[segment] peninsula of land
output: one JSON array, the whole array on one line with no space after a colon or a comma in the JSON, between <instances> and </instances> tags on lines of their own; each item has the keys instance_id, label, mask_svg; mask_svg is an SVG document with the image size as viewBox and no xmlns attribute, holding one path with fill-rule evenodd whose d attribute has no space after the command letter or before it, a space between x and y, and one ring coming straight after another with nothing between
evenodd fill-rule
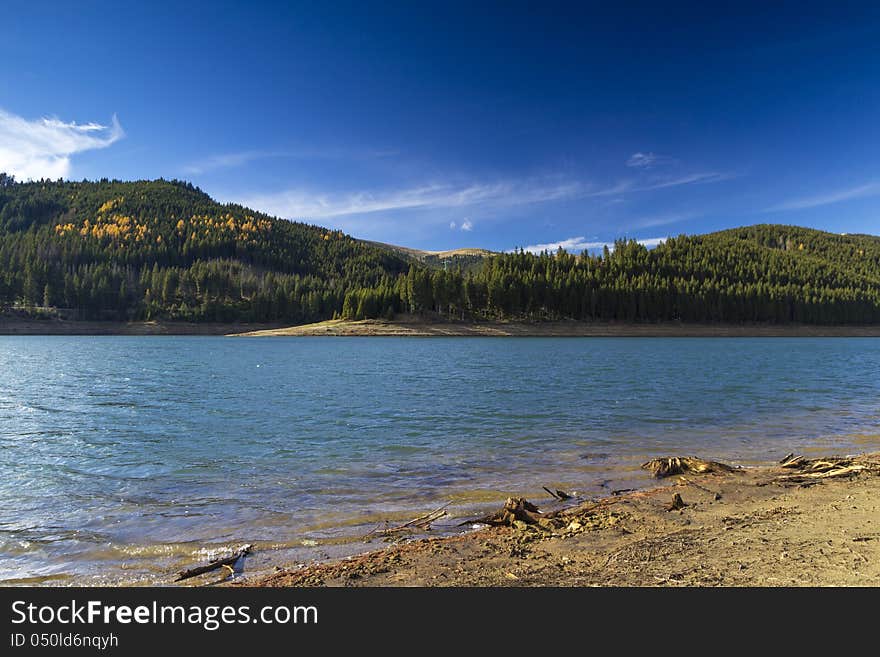
<instances>
[{"instance_id":1,"label":"peninsula of land","mask_svg":"<svg viewBox=\"0 0 880 657\"><path fill-rule=\"evenodd\" d=\"M563 321L547 322L473 322L431 321L411 316L405 316L389 320L332 320L304 325L246 331L236 335L251 337L296 336L450 337L697 337L880 337L880 325L856 326L834 326L787 324L700 324L673 322L643 323Z\"/></svg>"}]
</instances>

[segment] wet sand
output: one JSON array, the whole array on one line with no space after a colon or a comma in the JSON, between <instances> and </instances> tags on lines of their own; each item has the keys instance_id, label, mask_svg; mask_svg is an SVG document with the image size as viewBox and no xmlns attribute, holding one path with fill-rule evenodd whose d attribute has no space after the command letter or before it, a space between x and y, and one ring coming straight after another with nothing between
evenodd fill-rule
<instances>
[{"instance_id":1,"label":"wet sand","mask_svg":"<svg viewBox=\"0 0 880 657\"><path fill-rule=\"evenodd\" d=\"M854 462L865 469L839 478L791 481L792 470L776 466L743 469L733 473L672 476L651 490L635 491L584 502L558 512L553 529L529 525L484 528L451 537L431 538L429 530L395 536L395 543L355 557L324 563L290 565L268 575L243 576L233 584L248 586L879 586L880 576L880 454L857 456ZM556 508L549 495L544 500L532 499L544 512ZM679 493L687 507L669 511L674 493Z\"/></svg>"}]
</instances>

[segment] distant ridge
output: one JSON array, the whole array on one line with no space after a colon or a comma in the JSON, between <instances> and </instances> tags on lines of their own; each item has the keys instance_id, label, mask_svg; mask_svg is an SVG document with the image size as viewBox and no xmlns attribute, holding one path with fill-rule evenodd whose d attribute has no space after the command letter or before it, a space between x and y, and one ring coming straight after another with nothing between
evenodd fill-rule
<instances>
[{"instance_id":1,"label":"distant ridge","mask_svg":"<svg viewBox=\"0 0 880 657\"><path fill-rule=\"evenodd\" d=\"M479 248L463 248L448 250L434 251L422 250L374 241L360 240L366 244L377 248L386 249L429 266L442 266L446 264L453 264L470 268L479 265L484 258L495 256L497 252Z\"/></svg>"}]
</instances>

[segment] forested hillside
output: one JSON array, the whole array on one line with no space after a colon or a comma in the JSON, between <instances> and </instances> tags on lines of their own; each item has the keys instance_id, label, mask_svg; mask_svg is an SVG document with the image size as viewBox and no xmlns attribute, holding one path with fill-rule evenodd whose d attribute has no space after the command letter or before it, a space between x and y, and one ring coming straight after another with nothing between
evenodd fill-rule
<instances>
[{"instance_id":1,"label":"forested hillside","mask_svg":"<svg viewBox=\"0 0 880 657\"><path fill-rule=\"evenodd\" d=\"M463 297L475 300L474 305L505 316L524 314L548 319L559 318L640 321L678 320L682 321L804 323L828 324L880 322L880 238L862 235L837 235L809 229L777 225L759 225L704 235L675 237L650 250L632 241L620 241L600 255L576 257L562 252L537 256L523 253L503 255L487 260L478 275L463 279Z\"/></svg>"},{"instance_id":2,"label":"forested hillside","mask_svg":"<svg viewBox=\"0 0 880 657\"><path fill-rule=\"evenodd\" d=\"M304 323L339 316L347 318L390 317L399 312L421 313L434 317L494 319L744 322L843 324L880 322L880 238L863 235L838 235L792 226L759 225L704 235L675 237L650 251L637 243L620 241L600 254L545 253L537 256L521 252L482 257L461 267L430 267L394 251L316 226L276 219L240 206L219 204L190 184L178 181L16 182L0 173L0 308L21 314L55 314L73 319L227 321Z\"/></svg>"},{"instance_id":3,"label":"forested hillside","mask_svg":"<svg viewBox=\"0 0 880 657\"><path fill-rule=\"evenodd\" d=\"M219 204L191 184L175 181L125 182L44 182L17 184L6 177L0 178L0 306L61 308L65 316L81 319L164 319L202 321L261 321L282 320L294 323L323 320L341 309L346 290L367 287L381 292L409 269L406 263L393 253L365 245L337 231L272 218L239 206Z\"/></svg>"}]
</instances>

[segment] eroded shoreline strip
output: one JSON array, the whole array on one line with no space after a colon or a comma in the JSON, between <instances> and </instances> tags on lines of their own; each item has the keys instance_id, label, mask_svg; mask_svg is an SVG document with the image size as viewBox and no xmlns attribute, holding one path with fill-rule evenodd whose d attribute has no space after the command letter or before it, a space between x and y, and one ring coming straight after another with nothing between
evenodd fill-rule
<instances>
[{"instance_id":1,"label":"eroded shoreline strip","mask_svg":"<svg viewBox=\"0 0 880 657\"><path fill-rule=\"evenodd\" d=\"M448 537L430 538L424 536L355 557L302 566L279 567L276 573L242 578L233 584L247 586L878 586L880 577L880 453L855 456L848 467L859 466L833 478L792 477L793 471L779 464L723 473L690 474L672 478L664 485L583 503L562 512L551 529L531 525L492 527ZM685 506L673 503L677 493Z\"/></svg>"}]
</instances>

